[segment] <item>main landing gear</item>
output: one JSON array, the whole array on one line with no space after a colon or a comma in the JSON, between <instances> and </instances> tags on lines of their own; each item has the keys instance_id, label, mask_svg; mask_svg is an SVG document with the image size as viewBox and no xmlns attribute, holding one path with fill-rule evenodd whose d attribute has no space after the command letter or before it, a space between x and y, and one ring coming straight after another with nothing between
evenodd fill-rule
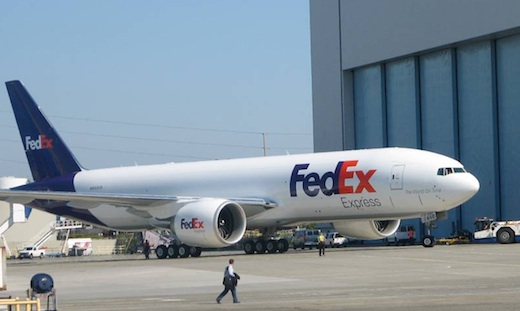
<instances>
[{"instance_id":1,"label":"main landing gear","mask_svg":"<svg viewBox=\"0 0 520 311\"><path fill-rule=\"evenodd\" d=\"M269 227L262 230L262 236L258 238L252 238L244 240L244 250L246 254L251 254L258 253L256 254L271 253L277 253L275 252L283 253L287 251L289 247L289 242L284 238L280 238L274 237L276 234L276 228Z\"/></svg>"},{"instance_id":2,"label":"main landing gear","mask_svg":"<svg viewBox=\"0 0 520 311\"><path fill-rule=\"evenodd\" d=\"M202 251L200 247L195 247L184 244L176 245L177 244L172 244L168 246L162 245L157 246L155 250L156 255L158 259L173 258L186 258L190 256L193 257L200 257Z\"/></svg>"},{"instance_id":3,"label":"main landing gear","mask_svg":"<svg viewBox=\"0 0 520 311\"><path fill-rule=\"evenodd\" d=\"M259 254L268 253L277 253L275 252L283 253L287 251L289 247L289 244L287 240L282 238L278 239L266 239L260 238L258 239L249 239L244 242L244 250L246 254L251 254L255 253Z\"/></svg>"}]
</instances>

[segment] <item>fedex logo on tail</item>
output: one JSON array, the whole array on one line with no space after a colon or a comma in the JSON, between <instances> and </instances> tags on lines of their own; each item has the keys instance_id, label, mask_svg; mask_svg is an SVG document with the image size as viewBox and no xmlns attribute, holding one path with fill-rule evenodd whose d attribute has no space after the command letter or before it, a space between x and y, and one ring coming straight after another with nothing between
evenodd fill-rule
<instances>
[{"instance_id":1,"label":"fedex logo on tail","mask_svg":"<svg viewBox=\"0 0 520 311\"><path fill-rule=\"evenodd\" d=\"M47 138L46 135L41 134L36 138L38 139L34 139L33 140L31 136L26 136L25 139L25 151L32 150L52 149L53 147L52 142L53 144L53 139Z\"/></svg>"},{"instance_id":2,"label":"fedex logo on tail","mask_svg":"<svg viewBox=\"0 0 520 311\"><path fill-rule=\"evenodd\" d=\"M375 169L365 171L353 169L357 166L358 160L351 160L349 161L342 161L338 162L335 170L326 172L322 175L315 172L306 172L310 164L308 163L295 165L292 172L290 182L290 193L291 197L297 197L297 185L300 184L305 194L311 197L317 196L320 191L326 196L330 196L334 194L344 194L361 193L364 191L371 193L375 193L376 191L369 181L376 171ZM358 180L358 184L352 184L355 175Z\"/></svg>"}]
</instances>

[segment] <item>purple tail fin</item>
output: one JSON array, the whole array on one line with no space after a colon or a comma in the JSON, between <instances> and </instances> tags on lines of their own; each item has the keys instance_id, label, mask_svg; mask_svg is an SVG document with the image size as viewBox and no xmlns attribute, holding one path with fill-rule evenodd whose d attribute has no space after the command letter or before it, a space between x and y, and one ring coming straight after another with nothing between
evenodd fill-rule
<instances>
[{"instance_id":1,"label":"purple tail fin","mask_svg":"<svg viewBox=\"0 0 520 311\"><path fill-rule=\"evenodd\" d=\"M23 145L30 167L34 181L41 181L46 179L65 175L76 172L81 171L81 167L69 149L54 128L46 118L35 102L20 81L8 81L6 85L20 133Z\"/></svg>"}]
</instances>

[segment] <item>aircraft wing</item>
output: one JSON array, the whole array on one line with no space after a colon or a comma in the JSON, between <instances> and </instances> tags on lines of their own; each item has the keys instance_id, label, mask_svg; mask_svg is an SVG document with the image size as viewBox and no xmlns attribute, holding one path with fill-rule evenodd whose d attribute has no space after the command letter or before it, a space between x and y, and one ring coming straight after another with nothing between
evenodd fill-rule
<instances>
[{"instance_id":1,"label":"aircraft wing","mask_svg":"<svg viewBox=\"0 0 520 311\"><path fill-rule=\"evenodd\" d=\"M132 206L144 209L156 207L179 202L195 201L201 199L201 197L170 196L164 195L126 194L110 193L91 193L71 192L49 191L2 190L0 190L0 200L6 201L10 203L28 204L35 200L47 200L67 202L67 205L86 209L95 207L103 204L107 204L119 206ZM273 208L277 206L275 202L260 198L224 198L237 203L242 206L247 217L250 217L268 209Z\"/></svg>"}]
</instances>

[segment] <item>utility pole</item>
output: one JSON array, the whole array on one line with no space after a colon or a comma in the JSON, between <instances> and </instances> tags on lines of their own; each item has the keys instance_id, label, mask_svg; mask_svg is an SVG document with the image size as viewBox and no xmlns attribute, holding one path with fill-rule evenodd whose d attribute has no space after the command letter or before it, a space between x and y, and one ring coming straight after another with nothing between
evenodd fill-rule
<instances>
[{"instance_id":1,"label":"utility pole","mask_svg":"<svg viewBox=\"0 0 520 311\"><path fill-rule=\"evenodd\" d=\"M266 139L267 133L262 133L263 143L263 147L264 157L267 156L267 152Z\"/></svg>"}]
</instances>

